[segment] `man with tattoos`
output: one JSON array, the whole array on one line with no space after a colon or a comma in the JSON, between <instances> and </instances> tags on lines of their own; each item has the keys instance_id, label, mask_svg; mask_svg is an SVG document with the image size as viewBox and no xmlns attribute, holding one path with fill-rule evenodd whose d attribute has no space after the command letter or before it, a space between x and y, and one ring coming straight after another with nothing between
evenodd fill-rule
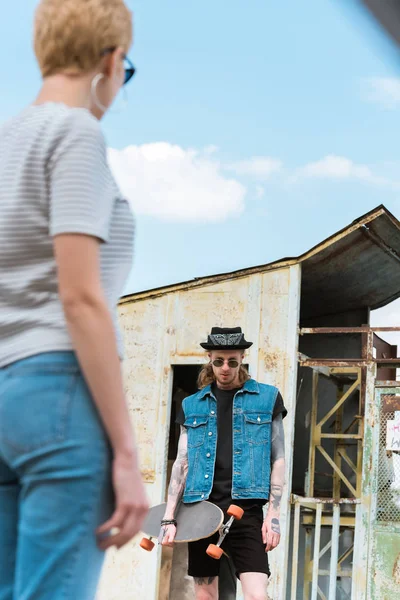
<instances>
[{"instance_id":1,"label":"man with tattoos","mask_svg":"<svg viewBox=\"0 0 400 600\"><path fill-rule=\"evenodd\" d=\"M208 352L209 362L200 372L198 384L201 391L184 399L177 421L181 426L177 457L172 470L166 511L161 526L160 536L164 545L173 545L176 530L174 518L179 502L192 503L208 499L226 511L231 503L241 506L244 510L243 518L233 524L222 546L232 558L237 576L241 582L245 600L266 600L268 578L270 574L267 553L276 547L280 540L280 507L285 471L283 419L287 413L281 396L276 387L259 383L252 379L243 365L244 351L253 344L246 341L241 329L213 328L207 342L200 345ZM218 600L218 587L219 562L206 555L207 544L215 542L213 537L189 544L189 575L194 577L196 600ZM270 502L264 519L263 504Z\"/></svg>"}]
</instances>

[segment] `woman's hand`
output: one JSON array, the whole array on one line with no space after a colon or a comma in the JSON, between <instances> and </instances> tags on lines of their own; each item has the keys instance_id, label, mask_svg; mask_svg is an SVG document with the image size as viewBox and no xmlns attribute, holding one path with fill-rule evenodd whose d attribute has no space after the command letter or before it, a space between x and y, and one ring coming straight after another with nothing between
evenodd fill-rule
<instances>
[{"instance_id":1,"label":"woman's hand","mask_svg":"<svg viewBox=\"0 0 400 600\"><path fill-rule=\"evenodd\" d=\"M134 456L116 455L113 461L113 483L116 505L115 511L111 518L97 529L96 533L100 538L98 544L101 549L105 550L113 546L120 548L130 541L140 530L149 509L149 505L142 480L140 471ZM118 531L111 531L116 528ZM103 536L108 533L106 537Z\"/></svg>"}]
</instances>

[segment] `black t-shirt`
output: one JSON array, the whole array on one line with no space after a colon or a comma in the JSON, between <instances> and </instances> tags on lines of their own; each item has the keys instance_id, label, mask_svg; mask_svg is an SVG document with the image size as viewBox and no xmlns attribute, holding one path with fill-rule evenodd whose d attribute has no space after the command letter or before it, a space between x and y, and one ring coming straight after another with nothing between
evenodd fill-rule
<instances>
[{"instance_id":1,"label":"black t-shirt","mask_svg":"<svg viewBox=\"0 0 400 600\"><path fill-rule=\"evenodd\" d=\"M222 508L226 508L232 503L238 504L247 508L251 506L266 504L264 499L257 500L251 499L237 501L231 499L232 477L233 445L233 428L232 424L233 414L233 398L239 388L231 390L223 390L218 388L216 384L212 384L212 391L217 400L217 427L218 435L213 486L209 500ZM287 415L281 394L279 392L274 406L273 419L281 413L283 418ZM176 420L178 424L183 425L185 421L185 416L182 408Z\"/></svg>"}]
</instances>

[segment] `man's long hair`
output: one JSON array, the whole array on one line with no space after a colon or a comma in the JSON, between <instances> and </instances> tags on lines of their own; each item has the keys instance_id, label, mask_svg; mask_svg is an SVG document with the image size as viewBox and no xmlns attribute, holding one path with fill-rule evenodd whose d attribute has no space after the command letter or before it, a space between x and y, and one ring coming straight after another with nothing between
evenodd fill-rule
<instances>
[{"instance_id":1,"label":"man's long hair","mask_svg":"<svg viewBox=\"0 0 400 600\"><path fill-rule=\"evenodd\" d=\"M198 376L197 384L199 389L202 389L216 381L211 362L208 362L201 370ZM250 377L248 372L243 365L240 365L239 372L239 381L241 387Z\"/></svg>"}]
</instances>

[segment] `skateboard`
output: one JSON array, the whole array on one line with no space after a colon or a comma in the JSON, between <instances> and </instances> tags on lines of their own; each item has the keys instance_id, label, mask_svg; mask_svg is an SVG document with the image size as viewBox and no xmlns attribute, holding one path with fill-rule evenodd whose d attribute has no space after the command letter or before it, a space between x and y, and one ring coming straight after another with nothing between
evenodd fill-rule
<instances>
[{"instance_id":1,"label":"skateboard","mask_svg":"<svg viewBox=\"0 0 400 600\"><path fill-rule=\"evenodd\" d=\"M223 551L220 547L227 534L234 520L242 517L243 513L243 509L232 504L228 510L229 520L224 524L224 515L222 510L214 504L207 501L202 501L194 504L180 504L175 517L177 521L177 528L176 532L175 543L191 542L210 537L219 531L219 538L217 544L210 544L207 549L207 554L213 558L218 559L222 557ZM164 516L166 508L166 502L151 508L143 525L142 530L148 537L142 538L140 545L144 550L151 551L155 545L152 538L159 538L161 527L160 523Z\"/></svg>"}]
</instances>

